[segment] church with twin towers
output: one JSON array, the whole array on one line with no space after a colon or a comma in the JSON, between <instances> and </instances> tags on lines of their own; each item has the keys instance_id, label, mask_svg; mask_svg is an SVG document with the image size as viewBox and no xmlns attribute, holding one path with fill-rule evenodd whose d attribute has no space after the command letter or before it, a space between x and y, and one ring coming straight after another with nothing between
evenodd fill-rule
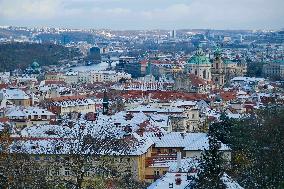
<instances>
[{"instance_id":1,"label":"church with twin towers","mask_svg":"<svg viewBox=\"0 0 284 189\"><path fill-rule=\"evenodd\" d=\"M229 58L222 55L222 50L218 47L214 50L213 58L207 55L199 45L194 55L187 61L185 68L186 72L194 75L215 85L216 88L220 88L224 86L228 81L234 77L241 76L245 76L247 71L247 66L245 60L237 56L233 58Z\"/></svg>"}]
</instances>

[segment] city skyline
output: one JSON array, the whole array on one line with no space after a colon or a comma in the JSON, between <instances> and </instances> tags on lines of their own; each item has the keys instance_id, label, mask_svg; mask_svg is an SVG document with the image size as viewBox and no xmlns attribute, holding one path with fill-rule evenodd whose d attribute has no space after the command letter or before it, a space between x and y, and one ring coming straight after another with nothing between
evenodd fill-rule
<instances>
[{"instance_id":1,"label":"city skyline","mask_svg":"<svg viewBox=\"0 0 284 189\"><path fill-rule=\"evenodd\" d=\"M56 0L0 0L0 25L9 25L33 27L40 27L44 26L53 27L80 28L92 28L99 29L103 28L110 29L128 30L141 29L188 29L192 28L199 29L245 29L243 30L252 29L280 29L284 27L282 6L284 6L284 1L278 0L267 1L265 0L242 0L238 1L226 0L218 0L214 1L206 0L193 0L189 1L181 0L176 1L164 0L158 0L154 1L146 0L139 0L135 1L125 0Z\"/></svg>"}]
</instances>

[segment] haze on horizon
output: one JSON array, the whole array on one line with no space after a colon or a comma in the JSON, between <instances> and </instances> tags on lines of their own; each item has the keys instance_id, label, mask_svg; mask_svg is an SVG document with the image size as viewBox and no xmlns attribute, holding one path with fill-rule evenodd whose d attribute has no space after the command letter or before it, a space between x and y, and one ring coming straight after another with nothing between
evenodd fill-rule
<instances>
[{"instance_id":1,"label":"haze on horizon","mask_svg":"<svg viewBox=\"0 0 284 189\"><path fill-rule=\"evenodd\" d=\"M284 27L284 0L0 0L0 25L26 26L30 27L39 26L78 28L94 28L98 29L102 28L117 29L187 29L191 28L230 29L280 29Z\"/></svg>"}]
</instances>

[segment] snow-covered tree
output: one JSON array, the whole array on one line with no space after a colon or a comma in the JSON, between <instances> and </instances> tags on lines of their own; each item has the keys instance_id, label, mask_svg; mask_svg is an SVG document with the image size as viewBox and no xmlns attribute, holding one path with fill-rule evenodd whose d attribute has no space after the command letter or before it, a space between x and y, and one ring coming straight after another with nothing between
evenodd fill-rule
<instances>
[{"instance_id":1,"label":"snow-covered tree","mask_svg":"<svg viewBox=\"0 0 284 189\"><path fill-rule=\"evenodd\" d=\"M209 128L208 136L209 144L209 149L205 150L204 151L202 157L202 163L201 163L199 168L200 170L198 174L196 179L196 183L194 186L195 189L207 189L216 188L220 189L224 188L224 183L220 180L224 173L224 170L223 165L224 161L222 157L222 152L219 151L219 150L221 146L221 142L217 140L216 133L216 129L215 124L211 124Z\"/></svg>"}]
</instances>

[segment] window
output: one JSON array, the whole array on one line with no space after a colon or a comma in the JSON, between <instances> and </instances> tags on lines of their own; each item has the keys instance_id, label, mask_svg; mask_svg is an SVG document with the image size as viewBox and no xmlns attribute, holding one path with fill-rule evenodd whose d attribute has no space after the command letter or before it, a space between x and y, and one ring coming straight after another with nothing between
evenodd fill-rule
<instances>
[{"instance_id":1,"label":"window","mask_svg":"<svg viewBox=\"0 0 284 189\"><path fill-rule=\"evenodd\" d=\"M160 175L159 170L155 170L154 173L155 176L159 176Z\"/></svg>"},{"instance_id":2,"label":"window","mask_svg":"<svg viewBox=\"0 0 284 189\"><path fill-rule=\"evenodd\" d=\"M50 170L51 169L47 168L45 170L46 175L49 176L50 174Z\"/></svg>"},{"instance_id":3,"label":"window","mask_svg":"<svg viewBox=\"0 0 284 189\"><path fill-rule=\"evenodd\" d=\"M90 177L90 172L88 171L86 171L85 174L86 177Z\"/></svg>"},{"instance_id":4,"label":"window","mask_svg":"<svg viewBox=\"0 0 284 189\"><path fill-rule=\"evenodd\" d=\"M70 168L69 167L65 167L65 176L70 176Z\"/></svg>"},{"instance_id":5,"label":"window","mask_svg":"<svg viewBox=\"0 0 284 189\"><path fill-rule=\"evenodd\" d=\"M38 168L34 168L34 174L39 174L40 173L40 169L37 167Z\"/></svg>"},{"instance_id":6,"label":"window","mask_svg":"<svg viewBox=\"0 0 284 189\"><path fill-rule=\"evenodd\" d=\"M60 174L60 169L58 168L57 167L54 171L54 175L57 176L61 175Z\"/></svg>"},{"instance_id":7,"label":"window","mask_svg":"<svg viewBox=\"0 0 284 189\"><path fill-rule=\"evenodd\" d=\"M206 70L204 70L203 73L203 79L206 79Z\"/></svg>"},{"instance_id":8,"label":"window","mask_svg":"<svg viewBox=\"0 0 284 189\"><path fill-rule=\"evenodd\" d=\"M192 119L194 119L195 118L195 114L192 114Z\"/></svg>"}]
</instances>

